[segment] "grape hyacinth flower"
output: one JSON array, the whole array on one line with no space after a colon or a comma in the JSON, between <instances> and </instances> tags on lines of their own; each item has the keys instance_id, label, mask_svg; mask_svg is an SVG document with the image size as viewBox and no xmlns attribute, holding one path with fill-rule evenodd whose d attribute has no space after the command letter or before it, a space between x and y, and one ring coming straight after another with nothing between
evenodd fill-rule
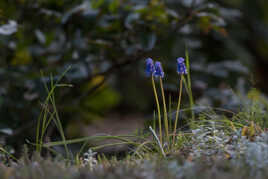
<instances>
[{"instance_id":1,"label":"grape hyacinth flower","mask_svg":"<svg viewBox=\"0 0 268 179\"><path fill-rule=\"evenodd\" d=\"M154 76L156 77L160 76L159 77L163 78L164 77L164 73L162 67L161 62L157 61L156 63L155 61L155 71Z\"/></svg>"},{"instance_id":2,"label":"grape hyacinth flower","mask_svg":"<svg viewBox=\"0 0 268 179\"><path fill-rule=\"evenodd\" d=\"M146 69L145 70L146 76L151 76L155 73L155 69L153 60L151 58L147 58L146 61Z\"/></svg>"},{"instance_id":3,"label":"grape hyacinth flower","mask_svg":"<svg viewBox=\"0 0 268 179\"><path fill-rule=\"evenodd\" d=\"M166 140L167 141L169 141L169 129L168 124L167 109L165 99L165 97L163 83L162 78L164 78L164 74L163 69L161 63L162 62L156 61L155 64L155 71L154 75L155 77L159 77L159 81L162 95L163 108L164 112L164 125L166 136L165 134Z\"/></svg>"},{"instance_id":4,"label":"grape hyacinth flower","mask_svg":"<svg viewBox=\"0 0 268 179\"><path fill-rule=\"evenodd\" d=\"M160 143L162 146L162 135L161 118L161 113L158 97L156 88L154 78L156 71L154 63L152 59L151 58L147 58L146 61L146 67L145 72L147 77L151 76L152 84L155 98L157 107L158 116L159 128L159 133Z\"/></svg>"},{"instance_id":5,"label":"grape hyacinth flower","mask_svg":"<svg viewBox=\"0 0 268 179\"><path fill-rule=\"evenodd\" d=\"M185 61L184 58L180 57L178 58L177 59L177 72L180 76L181 74L180 78L179 95L177 108L176 112L174 128L173 135L173 140L172 144L174 147L175 143L175 139L177 126L179 115L180 108L181 102L182 91L183 81L183 75L187 74L187 69L184 62Z\"/></svg>"},{"instance_id":6,"label":"grape hyacinth flower","mask_svg":"<svg viewBox=\"0 0 268 179\"><path fill-rule=\"evenodd\" d=\"M177 70L178 74L182 74L183 76L183 74L187 74L187 70L184 62L185 61L184 58L180 57L181 58L177 58Z\"/></svg>"}]
</instances>

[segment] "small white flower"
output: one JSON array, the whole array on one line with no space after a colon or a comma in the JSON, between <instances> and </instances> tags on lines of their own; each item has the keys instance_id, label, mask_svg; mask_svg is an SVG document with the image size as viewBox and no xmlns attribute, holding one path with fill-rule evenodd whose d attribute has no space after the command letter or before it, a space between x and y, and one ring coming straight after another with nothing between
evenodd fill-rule
<instances>
[{"instance_id":1,"label":"small white flower","mask_svg":"<svg viewBox=\"0 0 268 179\"><path fill-rule=\"evenodd\" d=\"M85 167L89 167L90 171L91 170L98 164L98 162L94 156L98 153L92 151L90 148L86 153L83 154L82 162L82 166Z\"/></svg>"}]
</instances>

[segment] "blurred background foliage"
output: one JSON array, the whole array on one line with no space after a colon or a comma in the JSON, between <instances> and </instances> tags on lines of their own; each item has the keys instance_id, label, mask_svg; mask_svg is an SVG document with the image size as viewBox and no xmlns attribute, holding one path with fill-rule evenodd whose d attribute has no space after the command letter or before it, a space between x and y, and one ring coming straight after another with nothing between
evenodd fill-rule
<instances>
[{"instance_id":1,"label":"blurred background foliage","mask_svg":"<svg viewBox=\"0 0 268 179\"><path fill-rule=\"evenodd\" d=\"M194 97L197 104L214 106L235 109L239 103L234 93L244 94L250 85L260 85L265 91L265 85L261 84L265 78L263 68L267 62L268 33L266 29L268 24L268 2L264 0L255 1L249 0L111 0L2 0L0 4L0 109L1 120L0 125L1 139L7 139L7 144L18 145L24 143L25 137L29 138L34 135L34 127L41 109L41 103L47 94L43 83L50 83L50 74L56 80L65 69L71 66L62 82L73 84L73 88L61 88L56 91L56 101L64 127L80 122L88 124L93 120L101 119L108 113L132 114L153 112L154 102L150 82L145 76L143 71L144 61L147 57L162 61L165 71L165 90L170 98L176 98L178 81L175 66L176 58L184 55L187 47L190 57Z\"/></svg>"}]
</instances>

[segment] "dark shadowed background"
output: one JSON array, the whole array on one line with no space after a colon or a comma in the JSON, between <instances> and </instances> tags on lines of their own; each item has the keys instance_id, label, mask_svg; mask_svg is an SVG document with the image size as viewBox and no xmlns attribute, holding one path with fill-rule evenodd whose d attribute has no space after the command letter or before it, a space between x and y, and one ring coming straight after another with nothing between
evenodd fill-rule
<instances>
[{"instance_id":1,"label":"dark shadowed background","mask_svg":"<svg viewBox=\"0 0 268 179\"><path fill-rule=\"evenodd\" d=\"M268 60L268 0L262 0L254 1L248 0L88 0L0 0L0 142L18 149L26 140L34 140L36 122L42 107L42 103L47 95L44 85L51 83L50 75L55 81L70 65L71 67L60 83L72 84L74 86L57 88L55 92L56 102L61 120L68 138L89 135L99 132L116 133L120 130L124 133L142 127L146 119L151 119L154 108L154 100L150 80L145 77L144 70L144 61L148 57L161 61L165 71L165 90L168 98L175 102L177 95L178 77L176 73L176 58L184 55L187 48L190 57L193 94L197 105L206 105L236 110L240 103L238 96L245 95L250 87L260 87L264 92L268 91L266 83ZM55 127L51 126L48 137L56 137ZM183 107L189 107L187 98L183 96Z\"/></svg>"}]
</instances>

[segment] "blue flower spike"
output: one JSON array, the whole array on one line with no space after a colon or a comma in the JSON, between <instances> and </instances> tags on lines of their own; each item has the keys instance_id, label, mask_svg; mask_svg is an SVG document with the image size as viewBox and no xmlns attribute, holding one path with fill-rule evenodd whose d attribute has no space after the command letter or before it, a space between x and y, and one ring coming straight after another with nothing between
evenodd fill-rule
<instances>
[{"instance_id":1,"label":"blue flower spike","mask_svg":"<svg viewBox=\"0 0 268 179\"><path fill-rule=\"evenodd\" d=\"M146 67L145 72L147 77L148 75L148 77L153 75L155 73L155 69L153 60L151 58L147 58L146 61Z\"/></svg>"},{"instance_id":2,"label":"blue flower spike","mask_svg":"<svg viewBox=\"0 0 268 179\"><path fill-rule=\"evenodd\" d=\"M155 71L154 75L155 77L159 77L163 78L164 77L164 73L162 67L161 62L157 61L155 63Z\"/></svg>"},{"instance_id":3,"label":"blue flower spike","mask_svg":"<svg viewBox=\"0 0 268 179\"><path fill-rule=\"evenodd\" d=\"M184 58L180 57L178 58L177 59L177 70L178 74L183 75L183 74L187 74L187 69L184 62L185 61Z\"/></svg>"}]
</instances>

